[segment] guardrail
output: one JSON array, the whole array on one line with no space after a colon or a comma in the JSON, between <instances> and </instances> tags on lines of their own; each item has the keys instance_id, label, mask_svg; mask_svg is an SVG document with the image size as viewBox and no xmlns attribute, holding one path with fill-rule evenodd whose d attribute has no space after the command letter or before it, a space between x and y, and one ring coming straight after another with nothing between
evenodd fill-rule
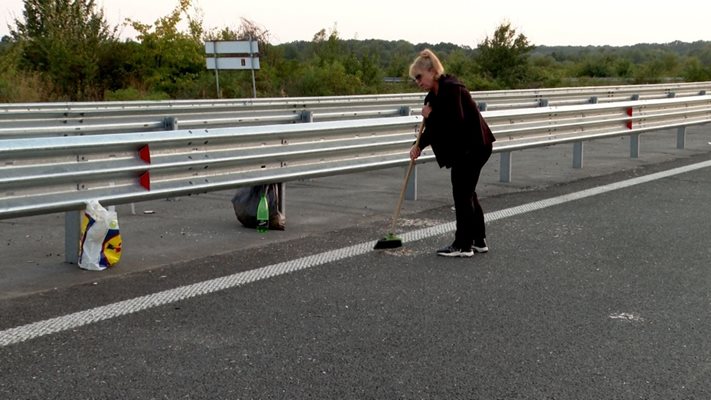
<instances>
[{"instance_id":1,"label":"guardrail","mask_svg":"<svg viewBox=\"0 0 711 400\"><path fill-rule=\"evenodd\" d=\"M189 129L295 123L307 121L326 121L407 115L411 110L417 112L421 108L424 97L423 93L405 94L253 99L183 101L155 101L80 103L35 103L0 105L0 137L28 137L82 135L174 129ZM501 91L489 91L471 92L482 110L506 110L522 108L587 104L697 96L711 93L711 82L695 82L652 85L634 85Z\"/></svg>"},{"instance_id":2,"label":"guardrail","mask_svg":"<svg viewBox=\"0 0 711 400\"><path fill-rule=\"evenodd\" d=\"M501 158L500 181L511 182L511 152L524 149L566 143L573 143L573 168L583 168L584 141L616 136L630 136L630 158L639 158L640 134L651 131L677 128L676 148L683 149L685 145L686 127L711 122L711 96L706 95L693 98L672 98L660 100L632 101L584 106L566 106L537 109L525 109L502 111L495 111L484 113L486 119L497 137L495 151L502 152Z\"/></svg>"},{"instance_id":3,"label":"guardrail","mask_svg":"<svg viewBox=\"0 0 711 400\"><path fill-rule=\"evenodd\" d=\"M12 139L0 140L0 172L0 218L5 218L80 209L87 198L95 198L108 203L122 203L211 191L270 182L279 182L403 165L408 164L408 153L420 116L338 121L291 125L275 125L196 130L184 130L103 135ZM529 148L615 136L629 135L637 140L640 133L653 130L683 127L711 122L711 96L578 106L570 106L483 112L497 138L494 151L505 153ZM510 174L501 174L502 181L510 181ZM639 156L632 145L631 157ZM421 161L430 161L433 156L424 156Z\"/></svg>"},{"instance_id":4,"label":"guardrail","mask_svg":"<svg viewBox=\"0 0 711 400\"><path fill-rule=\"evenodd\" d=\"M114 204L192 194L271 182L279 182L400 165L417 124L417 117L397 117L356 121L325 122L309 124L227 128L211 130L186 130L85 136L0 140L0 156L7 162L1 168L0 187L5 195L0 201L0 218L4 218L81 209L85 200L90 198Z\"/></svg>"},{"instance_id":5,"label":"guardrail","mask_svg":"<svg viewBox=\"0 0 711 400\"><path fill-rule=\"evenodd\" d=\"M420 116L401 117L319 122L304 124L278 125L79 136L9 139L0 139L0 219L83 209L86 199L96 199L105 204L118 204L221 190L272 182L282 182L408 165L408 151L414 139ZM631 135L631 157L638 157L640 134L654 130L678 128L677 147L682 146L686 126L711 123L711 96L692 97L527 109L489 111L482 113L497 137L494 152L501 153L501 181L508 182L511 177L511 153L518 150L564 143L574 143L573 167L582 168L583 141L607 137ZM76 247L75 235L67 233L67 252ZM433 161L433 155L425 154L419 162Z\"/></svg>"},{"instance_id":6,"label":"guardrail","mask_svg":"<svg viewBox=\"0 0 711 400\"><path fill-rule=\"evenodd\" d=\"M652 84L644 85L595 86L560 88L528 89L511 91L492 91L472 92L473 97L480 103L484 104L488 110L514 109L519 108L557 106L608 103L612 102L661 99L667 98L684 97L711 94L711 82L692 82L690 83Z\"/></svg>"}]
</instances>

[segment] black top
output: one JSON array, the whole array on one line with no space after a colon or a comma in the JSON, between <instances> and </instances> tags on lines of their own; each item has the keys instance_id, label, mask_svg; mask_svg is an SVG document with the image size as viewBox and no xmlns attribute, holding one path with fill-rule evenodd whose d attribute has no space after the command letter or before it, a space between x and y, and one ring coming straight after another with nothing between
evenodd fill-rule
<instances>
[{"instance_id":1,"label":"black top","mask_svg":"<svg viewBox=\"0 0 711 400\"><path fill-rule=\"evenodd\" d=\"M456 78L450 75L442 75L438 80L438 94L431 91L427 94L424 103L430 105L432 110L425 122L425 128L421 137L419 147L423 150L426 146L431 145L440 167L451 167L456 160L471 153L479 147L490 146L495 139L488 125L483 118L469 92L465 86Z\"/></svg>"}]
</instances>

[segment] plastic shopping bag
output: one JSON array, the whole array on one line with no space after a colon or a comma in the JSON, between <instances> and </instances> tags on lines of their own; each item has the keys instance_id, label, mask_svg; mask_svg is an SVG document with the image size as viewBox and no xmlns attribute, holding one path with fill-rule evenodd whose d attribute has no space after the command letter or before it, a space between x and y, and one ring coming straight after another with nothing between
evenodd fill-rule
<instances>
[{"instance_id":1,"label":"plastic shopping bag","mask_svg":"<svg viewBox=\"0 0 711 400\"><path fill-rule=\"evenodd\" d=\"M88 270L100 271L117 264L121 256L122 240L120 235L117 214L115 211L110 211L100 205L98 201L92 200L86 203L86 208L82 216L81 227L80 247L79 251L78 264L80 268Z\"/></svg>"}]
</instances>

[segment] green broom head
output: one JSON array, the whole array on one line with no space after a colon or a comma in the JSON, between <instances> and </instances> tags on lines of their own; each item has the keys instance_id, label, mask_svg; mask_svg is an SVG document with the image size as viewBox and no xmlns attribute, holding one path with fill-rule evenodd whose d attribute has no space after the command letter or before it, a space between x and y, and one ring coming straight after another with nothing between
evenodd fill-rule
<instances>
[{"instance_id":1,"label":"green broom head","mask_svg":"<svg viewBox=\"0 0 711 400\"><path fill-rule=\"evenodd\" d=\"M374 247L375 250L382 249L386 249L397 248L402 246L402 240L398 237L392 233L388 233L385 237L377 241Z\"/></svg>"}]
</instances>

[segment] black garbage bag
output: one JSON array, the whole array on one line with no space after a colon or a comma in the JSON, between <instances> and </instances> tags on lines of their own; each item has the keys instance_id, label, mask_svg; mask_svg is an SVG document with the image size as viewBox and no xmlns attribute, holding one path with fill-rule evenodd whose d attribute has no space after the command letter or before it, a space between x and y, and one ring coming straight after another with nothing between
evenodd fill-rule
<instances>
[{"instance_id":1,"label":"black garbage bag","mask_svg":"<svg viewBox=\"0 0 711 400\"><path fill-rule=\"evenodd\" d=\"M279 201L279 189L280 185L277 182L272 184L261 185L249 187L238 188L232 200L235 213L238 221L248 228L252 228L256 229L257 223L256 215L258 205L262 195L265 191L269 208L269 229L274 230L285 230L285 216L280 212Z\"/></svg>"}]
</instances>

